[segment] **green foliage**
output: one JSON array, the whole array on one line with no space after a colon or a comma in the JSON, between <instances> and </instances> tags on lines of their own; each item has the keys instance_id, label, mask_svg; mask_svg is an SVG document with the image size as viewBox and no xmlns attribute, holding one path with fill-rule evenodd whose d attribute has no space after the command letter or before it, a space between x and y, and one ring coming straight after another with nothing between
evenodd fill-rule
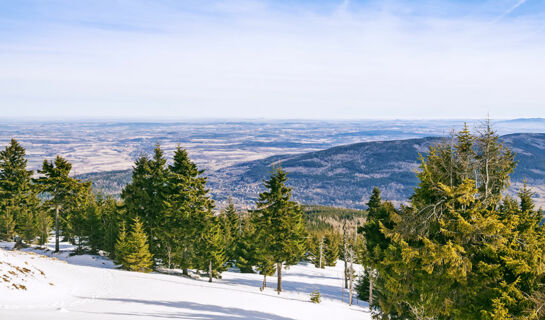
<instances>
[{"instance_id":1,"label":"green foliage","mask_svg":"<svg viewBox=\"0 0 545 320\"><path fill-rule=\"evenodd\" d=\"M335 231L340 232L343 222L347 220L350 221L361 219L365 217L367 213L363 210L360 210L327 206L304 205L302 206L305 229L309 232L315 234L324 233L327 231Z\"/></svg>"},{"instance_id":2,"label":"green foliage","mask_svg":"<svg viewBox=\"0 0 545 320\"><path fill-rule=\"evenodd\" d=\"M186 273L188 268L201 268L208 271L208 265L205 266L199 254L199 250L205 250L209 246L210 250L215 251L219 245L217 237L218 231L213 214L214 202L210 197L206 188L207 179L203 175L205 170L199 170L195 163L191 161L185 149L178 147L174 153L173 162L168 168L168 178L167 183L168 195L166 199L167 209L166 214L162 220L162 231L160 236L166 248L171 248L177 255L175 260L177 265ZM220 270L219 266L214 266L215 270ZM213 256L211 260L216 260ZM217 261L221 260L218 256Z\"/></svg>"},{"instance_id":3,"label":"green foliage","mask_svg":"<svg viewBox=\"0 0 545 320\"><path fill-rule=\"evenodd\" d=\"M512 152L503 147L487 124L482 132L475 137L465 128L452 141L431 147L427 158L422 158L421 169L418 173L420 183L411 199L411 204L396 211L384 204L374 209L370 208L368 221L364 228L366 236L366 263L377 272L376 285L378 292L376 300L377 317L408 319L428 318L433 319L526 319L537 314L537 304L530 298L537 297L543 286L545 249L545 232L540 224L541 218L534 210L528 190L521 191L521 204L501 195L509 184L509 176L515 165Z\"/></svg>"},{"instance_id":4,"label":"green foliage","mask_svg":"<svg viewBox=\"0 0 545 320\"><path fill-rule=\"evenodd\" d=\"M167 182L169 177L169 173L166 164L166 160L158 143L154 150L153 157L149 158L143 155L137 159L133 168L131 183L126 186L123 190L121 196L124 201L124 208L128 219L133 219L139 217L143 225L145 232L149 235L150 250L157 258L164 259L166 255L166 250L167 246L161 244L162 225L164 222L165 213L167 205L167 199L169 191Z\"/></svg>"},{"instance_id":5,"label":"green foliage","mask_svg":"<svg viewBox=\"0 0 545 320\"><path fill-rule=\"evenodd\" d=\"M35 217L36 225L36 230L38 238L38 243L39 245L43 245L47 242L50 232L52 225L52 220L48 211L39 209L41 210L38 210Z\"/></svg>"},{"instance_id":6,"label":"green foliage","mask_svg":"<svg viewBox=\"0 0 545 320\"><path fill-rule=\"evenodd\" d=\"M318 289L316 289L312 291L310 295L310 301L314 303L320 303L321 301L321 295Z\"/></svg>"},{"instance_id":7,"label":"green foliage","mask_svg":"<svg viewBox=\"0 0 545 320\"><path fill-rule=\"evenodd\" d=\"M149 251L149 246L147 243L147 236L145 232L143 226L138 217L133 219L132 229L131 232L127 235L124 228L121 230L116 248L116 257L117 259L124 269L132 271L143 272L150 272L153 262L152 254Z\"/></svg>"},{"instance_id":8,"label":"green foliage","mask_svg":"<svg viewBox=\"0 0 545 320\"><path fill-rule=\"evenodd\" d=\"M241 228L241 233L239 237L237 242L235 255L236 259L235 263L242 273L253 273L254 271L252 267L257 265L258 246L258 242L256 240L257 236L255 226L251 221L249 216L240 218Z\"/></svg>"},{"instance_id":9,"label":"green foliage","mask_svg":"<svg viewBox=\"0 0 545 320\"><path fill-rule=\"evenodd\" d=\"M16 234L20 236L27 242L32 242L36 235L36 231L34 213L38 210L39 202L31 182L32 171L27 170L27 161L25 158L25 150L16 140L12 139L9 144L4 150L0 151L0 236L7 240L13 238Z\"/></svg>"},{"instance_id":10,"label":"green foliage","mask_svg":"<svg viewBox=\"0 0 545 320\"><path fill-rule=\"evenodd\" d=\"M227 259L229 261L235 261L237 257L239 238L241 237L242 229L241 220L240 216L235 207L230 197L229 199L227 207L221 212L220 216L222 231L224 239L225 246Z\"/></svg>"},{"instance_id":11,"label":"green foliage","mask_svg":"<svg viewBox=\"0 0 545 320\"><path fill-rule=\"evenodd\" d=\"M68 161L60 156L57 156L55 160L50 162L45 159L42 165L42 169L38 171L41 176L34 180L39 189L38 189L46 198L44 205L52 210L55 214L55 232L56 244L55 251L59 251L60 224L62 223L65 236L69 238L73 239L75 229L79 227L79 221L78 219L81 215L81 209L82 203L88 198L90 191L91 184L82 182L69 176L72 166Z\"/></svg>"},{"instance_id":12,"label":"green foliage","mask_svg":"<svg viewBox=\"0 0 545 320\"><path fill-rule=\"evenodd\" d=\"M12 240L15 235L15 221L14 216L11 209L9 208L4 208L4 210L0 216L0 239L5 240Z\"/></svg>"},{"instance_id":13,"label":"green foliage","mask_svg":"<svg viewBox=\"0 0 545 320\"><path fill-rule=\"evenodd\" d=\"M325 263L326 266L335 266L340 254L340 250L342 245L342 236L338 233L331 232L326 235L324 243L325 249L324 251Z\"/></svg>"},{"instance_id":14,"label":"green foliage","mask_svg":"<svg viewBox=\"0 0 545 320\"><path fill-rule=\"evenodd\" d=\"M258 260L261 265L273 261L279 266L284 263L287 264L296 264L302 257L306 250L306 233L304 227L301 207L295 202L290 200L291 196L291 189L286 187L285 183L287 179L286 174L281 168L273 169L272 175L269 180L263 181L267 190L259 195L257 202L257 208L252 214L256 229L258 245ZM281 292L281 282L278 280L278 291ZM280 270L277 266L277 270L280 274Z\"/></svg>"},{"instance_id":15,"label":"green foliage","mask_svg":"<svg viewBox=\"0 0 545 320\"><path fill-rule=\"evenodd\" d=\"M201 267L200 270L209 270L209 281L212 282L212 277L218 277L220 272L225 270L225 265L227 261L227 257L225 253L225 240L222 234L221 226L218 218L213 216L208 218L208 220L202 234L202 240L199 247L199 258Z\"/></svg>"}]
</instances>

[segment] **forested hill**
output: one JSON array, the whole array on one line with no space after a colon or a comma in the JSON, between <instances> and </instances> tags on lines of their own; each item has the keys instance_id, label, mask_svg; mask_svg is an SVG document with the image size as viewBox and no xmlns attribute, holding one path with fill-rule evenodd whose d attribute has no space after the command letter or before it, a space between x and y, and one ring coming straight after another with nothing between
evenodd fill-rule
<instances>
[{"instance_id":1,"label":"forested hill","mask_svg":"<svg viewBox=\"0 0 545 320\"><path fill-rule=\"evenodd\" d=\"M293 187L295 199L303 203L359 208L363 207L373 187L378 185L383 191L383 198L395 201L405 201L411 193L417 182L415 172L418 167L418 154L425 154L430 145L440 142L442 138L429 138L359 143L335 147L321 151L292 155L280 155L258 160L241 163L215 171L208 171L209 186L215 199L221 201L231 196L240 204L251 205L261 188L262 180L269 175L272 165L281 165L289 174L288 184ZM501 137L506 145L516 152L517 168L513 177L515 185L525 179L545 199L545 134L535 134L525 133L508 135ZM119 193L122 186L130 180L130 171L117 171L81 175L80 178L92 180L98 189L102 189L106 193ZM537 199L540 204L544 202Z\"/></svg>"}]
</instances>

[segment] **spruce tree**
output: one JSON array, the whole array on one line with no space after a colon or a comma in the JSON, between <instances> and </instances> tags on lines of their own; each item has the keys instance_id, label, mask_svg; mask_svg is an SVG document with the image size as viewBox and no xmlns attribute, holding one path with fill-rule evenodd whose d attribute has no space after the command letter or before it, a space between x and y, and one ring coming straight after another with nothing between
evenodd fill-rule
<instances>
[{"instance_id":1,"label":"spruce tree","mask_svg":"<svg viewBox=\"0 0 545 320\"><path fill-rule=\"evenodd\" d=\"M47 199L45 203L50 209L54 210L55 230L55 252L59 252L59 247L60 225L63 213L66 216L70 214L70 210L78 207L78 198L82 192L85 193L91 187L89 183L83 183L69 176L72 166L69 162L58 155L54 161L50 161L44 160L42 167L38 172L41 176L34 180L38 186L41 193L45 195Z\"/></svg>"},{"instance_id":2,"label":"spruce tree","mask_svg":"<svg viewBox=\"0 0 545 320\"><path fill-rule=\"evenodd\" d=\"M259 245L265 254L271 254L272 260L276 263L277 279L277 291L279 294L282 290L281 281L281 275L282 265L296 264L301 258L305 251L305 240L306 234L303 223L302 211L298 203L291 201L291 189L285 185L287 178L286 173L280 168L274 168L270 179L264 181L264 185L267 190L259 194L257 202L257 209L252 213L255 217L258 239L261 239Z\"/></svg>"},{"instance_id":3,"label":"spruce tree","mask_svg":"<svg viewBox=\"0 0 545 320\"><path fill-rule=\"evenodd\" d=\"M128 255L129 249L127 239L127 234L125 224L123 221L118 232L114 250L115 250L115 254L114 261L118 264L124 267L124 258Z\"/></svg>"},{"instance_id":4,"label":"spruce tree","mask_svg":"<svg viewBox=\"0 0 545 320\"><path fill-rule=\"evenodd\" d=\"M200 244L199 256L201 263L201 270L208 270L209 282L212 282L213 277L218 277L221 272L225 270L225 264L227 261L227 257L225 253L225 242L219 220L217 217L211 216L208 220L202 234L202 240Z\"/></svg>"},{"instance_id":5,"label":"spruce tree","mask_svg":"<svg viewBox=\"0 0 545 320\"><path fill-rule=\"evenodd\" d=\"M38 244L43 245L47 243L51 228L52 224L52 220L48 211L38 207L38 211L36 213L35 218L38 240Z\"/></svg>"},{"instance_id":6,"label":"spruce tree","mask_svg":"<svg viewBox=\"0 0 545 320\"><path fill-rule=\"evenodd\" d=\"M255 225L251 220L251 216L241 217L241 233L237 241L235 256L236 258L236 265L242 273L254 273L253 266L257 266L257 251L259 244L256 238L258 234L257 234L256 230Z\"/></svg>"},{"instance_id":7,"label":"spruce tree","mask_svg":"<svg viewBox=\"0 0 545 320\"><path fill-rule=\"evenodd\" d=\"M32 241L36 234L34 214L38 209L39 205L39 200L31 183L32 171L27 170L27 161L25 158L25 150L15 139L11 139L10 143L4 150L0 151L0 232L6 237L12 238L15 234L19 234L22 238L28 242Z\"/></svg>"},{"instance_id":8,"label":"spruce tree","mask_svg":"<svg viewBox=\"0 0 545 320\"><path fill-rule=\"evenodd\" d=\"M326 266L335 266L340 254L341 240L340 235L334 232L330 232L326 234L324 241L324 256L325 262L324 260Z\"/></svg>"},{"instance_id":9,"label":"spruce tree","mask_svg":"<svg viewBox=\"0 0 545 320\"><path fill-rule=\"evenodd\" d=\"M378 316L403 319L410 318L454 319L537 319L538 308L531 298L539 297L543 278L545 251L543 239L544 231L540 224L541 218L532 208L527 192L522 192L520 205L508 197L502 195L509 183L509 176L515 165L512 152L502 146L488 125L478 137L471 137L463 130L453 142L431 147L429 155L422 159L421 169L418 173L419 183L409 205L401 208L399 214L393 211L389 214L391 224L379 223L379 235L385 236L387 246L368 247L372 241L367 242L369 256L375 258L378 247L381 259L377 269L381 298L378 302Z\"/></svg>"},{"instance_id":10,"label":"spruce tree","mask_svg":"<svg viewBox=\"0 0 545 320\"><path fill-rule=\"evenodd\" d=\"M147 242L147 236L144 230L143 226L138 217L133 219L133 223L131 227L131 232L126 236L124 230L121 231L118 242L117 258L120 262L123 268L130 271L145 272L150 272L153 264L153 257L149 250L149 246ZM124 245L123 242L127 242Z\"/></svg>"},{"instance_id":11,"label":"spruce tree","mask_svg":"<svg viewBox=\"0 0 545 320\"><path fill-rule=\"evenodd\" d=\"M242 232L242 228L240 218L238 213L233 203L231 198L229 198L227 207L222 211L220 216L226 252L227 257L228 261L232 261L236 260L236 256L238 240Z\"/></svg>"},{"instance_id":12,"label":"spruce tree","mask_svg":"<svg viewBox=\"0 0 545 320\"><path fill-rule=\"evenodd\" d=\"M201 261L197 255L197 251L209 243L201 236L214 229L209 229L213 214L214 202L210 197L206 185L207 179L203 176L204 170L199 170L196 164L190 160L186 150L178 146L174 154L173 161L169 168L168 186L169 190L166 202L167 210L166 217L162 220L164 242L176 252L180 252L177 263L187 276L189 268L199 266Z\"/></svg>"},{"instance_id":13,"label":"spruce tree","mask_svg":"<svg viewBox=\"0 0 545 320\"><path fill-rule=\"evenodd\" d=\"M107 197L101 206L101 214L103 226L103 240L102 249L106 251L111 258L115 258L116 252L115 247L119 233L125 220L124 217L124 213L121 207L113 197Z\"/></svg>"},{"instance_id":14,"label":"spruce tree","mask_svg":"<svg viewBox=\"0 0 545 320\"><path fill-rule=\"evenodd\" d=\"M3 212L0 216L0 239L9 241L13 240L13 239L15 235L15 221L14 216L12 212L13 208L9 207L5 207Z\"/></svg>"},{"instance_id":15,"label":"spruce tree","mask_svg":"<svg viewBox=\"0 0 545 320\"><path fill-rule=\"evenodd\" d=\"M164 250L166 246L161 244L162 226L164 222L167 208L166 202L168 195L168 170L163 151L157 143L151 159L144 155L140 156L134 163L131 182L123 190L121 196L124 202L127 218L131 219L139 217L149 238L148 237L151 252L158 258L164 258L166 254Z\"/></svg>"}]
</instances>

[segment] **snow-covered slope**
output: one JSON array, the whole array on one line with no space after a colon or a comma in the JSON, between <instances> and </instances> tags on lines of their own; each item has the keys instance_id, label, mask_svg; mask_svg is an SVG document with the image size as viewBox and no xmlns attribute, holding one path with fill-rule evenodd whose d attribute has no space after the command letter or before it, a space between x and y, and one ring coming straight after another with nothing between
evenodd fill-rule
<instances>
[{"instance_id":1,"label":"snow-covered slope","mask_svg":"<svg viewBox=\"0 0 545 320\"><path fill-rule=\"evenodd\" d=\"M279 295L273 289L276 285L276 277L269 277L269 288L261 292L259 287L263 278L259 275L230 272L223 273L223 279L210 283L203 279L191 279L183 277L156 273L146 274L117 270L109 260L101 257L88 255L69 257L66 252L56 256L46 251L50 257L27 250L23 252L0 249L0 319L202 319L370 319L367 304L356 300L359 304L348 307L346 292L342 303L341 279L342 266L320 269L304 264L293 266L284 272L283 281L284 292ZM323 296L322 304L314 304L309 301L309 293L317 288Z\"/></svg>"}]
</instances>

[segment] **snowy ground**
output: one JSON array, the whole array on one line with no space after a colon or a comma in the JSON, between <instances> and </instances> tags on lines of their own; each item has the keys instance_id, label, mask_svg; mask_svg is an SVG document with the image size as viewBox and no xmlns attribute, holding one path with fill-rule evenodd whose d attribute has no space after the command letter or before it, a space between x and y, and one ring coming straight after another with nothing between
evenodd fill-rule
<instances>
[{"instance_id":1,"label":"snowy ground","mask_svg":"<svg viewBox=\"0 0 545 320\"><path fill-rule=\"evenodd\" d=\"M283 291L279 296L273 289L276 285L276 277L268 277L269 288L262 292L258 289L263 278L258 275L224 271L222 279L209 284L206 279L191 279L174 275L154 273L146 274L117 270L111 261L103 257L86 255L69 257L68 253L71 248L67 243L62 246L63 252L54 255L50 250L26 249L22 252L9 250L13 244L0 242L0 276L0 319L186 319L364 319L370 319L367 304L356 300L358 304L351 307L347 305L347 294L341 290L342 265L319 270L311 265L301 264L284 271L283 280ZM322 303L314 304L309 301L309 293L318 288L323 298Z\"/></svg>"}]
</instances>

